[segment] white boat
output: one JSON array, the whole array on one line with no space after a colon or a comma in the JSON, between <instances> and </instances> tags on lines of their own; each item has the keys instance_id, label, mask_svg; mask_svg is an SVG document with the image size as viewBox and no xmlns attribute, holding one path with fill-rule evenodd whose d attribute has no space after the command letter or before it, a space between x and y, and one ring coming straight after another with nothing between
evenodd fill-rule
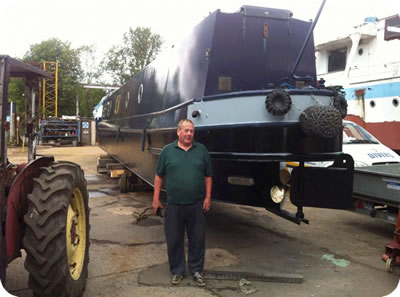
<instances>
[{"instance_id":1,"label":"white boat","mask_svg":"<svg viewBox=\"0 0 400 297\"><path fill-rule=\"evenodd\" d=\"M348 104L348 114L346 119L358 123L378 138L385 145L398 152L400 151L400 42L400 19L399 14L384 18L366 18L363 24L355 27L335 39L320 43L316 47L317 78L325 80L325 86L343 86Z\"/></svg>"}]
</instances>

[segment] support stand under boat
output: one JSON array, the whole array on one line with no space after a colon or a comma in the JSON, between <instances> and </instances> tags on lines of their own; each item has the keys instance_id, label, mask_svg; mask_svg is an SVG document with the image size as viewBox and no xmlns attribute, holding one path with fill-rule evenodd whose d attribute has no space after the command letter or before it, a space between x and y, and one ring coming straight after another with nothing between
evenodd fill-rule
<instances>
[{"instance_id":1,"label":"support stand under boat","mask_svg":"<svg viewBox=\"0 0 400 297\"><path fill-rule=\"evenodd\" d=\"M397 219L396 227L394 233L393 241L392 241L385 246L385 252L382 256L382 260L386 262L386 271L390 272L394 272L395 265L396 266L400 266L400 210L399 208Z\"/></svg>"}]
</instances>

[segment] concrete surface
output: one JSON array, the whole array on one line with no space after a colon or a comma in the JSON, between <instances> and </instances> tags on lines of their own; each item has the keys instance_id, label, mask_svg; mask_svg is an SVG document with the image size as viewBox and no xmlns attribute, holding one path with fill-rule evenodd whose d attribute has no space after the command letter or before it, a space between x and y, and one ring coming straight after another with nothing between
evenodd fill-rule
<instances>
[{"instance_id":1,"label":"concrete surface","mask_svg":"<svg viewBox=\"0 0 400 297\"><path fill-rule=\"evenodd\" d=\"M385 271L385 264L380 258L385 246L392 238L394 226L353 212L306 208L305 213L311 224L298 226L262 209L214 202L211 211L207 215L207 238L206 269L215 270L303 275L305 281L301 284L292 284L251 281L247 291L242 291L238 281L218 280L208 280L206 288L197 288L188 274L180 286L172 287L170 283L162 218L150 216L138 220L139 214L146 214L151 206L152 192L146 192L119 194L118 180L96 173L96 159L104 152L97 147L63 147L59 148L41 147L38 153L52 155L58 160L68 160L78 163L85 171L90 198L91 218L89 278L83 297L121 296L262 296L279 297L283 296L370 297L384 296L393 291L399 282L400 268L391 274ZM33 295L27 287L27 273L23 267L23 257L11 263L8 270L6 289L15 296L28 297ZM19 148L9 149L10 160L16 164L26 160L26 154Z\"/></svg>"}]
</instances>

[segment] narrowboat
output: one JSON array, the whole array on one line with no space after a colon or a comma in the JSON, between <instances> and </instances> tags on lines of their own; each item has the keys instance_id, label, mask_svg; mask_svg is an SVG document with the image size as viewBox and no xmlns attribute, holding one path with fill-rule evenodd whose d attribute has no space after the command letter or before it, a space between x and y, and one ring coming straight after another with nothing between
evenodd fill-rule
<instances>
[{"instance_id":1,"label":"narrowboat","mask_svg":"<svg viewBox=\"0 0 400 297\"><path fill-rule=\"evenodd\" d=\"M303 213L303 206L343 209L351 206L353 161L351 157L342 153L343 118L346 113L346 102L343 96L333 90L317 88L314 44L312 34L315 23L294 19L290 10L249 6L243 6L237 13L224 13L218 10L208 16L194 28L191 34L180 44L163 53L123 86L102 100L102 114L97 124L97 134L100 147L126 167L128 174L124 179L131 183L138 177L151 185L154 181L156 162L163 147L177 138L176 132L178 122L183 119L193 120L195 127L195 140L204 144L209 150L214 170L213 199L238 204L262 207L295 223L308 222ZM331 160L335 162L330 168L307 168L303 162ZM282 207L284 199L289 199L296 207L294 211ZM299 166L289 172L285 166L287 161L299 162Z\"/></svg>"}]
</instances>

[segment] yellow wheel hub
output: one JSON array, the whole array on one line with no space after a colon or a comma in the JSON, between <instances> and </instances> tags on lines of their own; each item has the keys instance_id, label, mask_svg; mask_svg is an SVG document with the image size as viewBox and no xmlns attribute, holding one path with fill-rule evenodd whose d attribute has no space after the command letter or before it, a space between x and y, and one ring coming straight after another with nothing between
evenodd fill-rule
<instances>
[{"instance_id":1,"label":"yellow wheel hub","mask_svg":"<svg viewBox=\"0 0 400 297\"><path fill-rule=\"evenodd\" d=\"M74 280L78 280L81 274L84 265L86 250L86 216L84 200L81 192L78 188L74 188L72 195L72 198L68 207L67 217L66 234L66 242L69 271L71 275Z\"/></svg>"}]
</instances>

